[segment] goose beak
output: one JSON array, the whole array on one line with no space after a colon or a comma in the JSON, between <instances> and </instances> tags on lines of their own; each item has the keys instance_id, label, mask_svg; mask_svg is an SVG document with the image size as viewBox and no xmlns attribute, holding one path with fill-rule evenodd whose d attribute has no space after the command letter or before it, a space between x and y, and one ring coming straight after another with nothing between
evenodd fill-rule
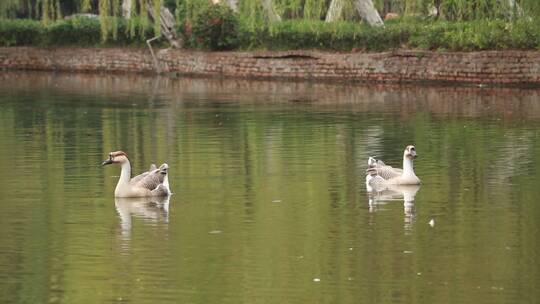
<instances>
[{"instance_id":1,"label":"goose beak","mask_svg":"<svg viewBox=\"0 0 540 304\"><path fill-rule=\"evenodd\" d=\"M106 160L101 163L101 167L102 166L108 165L113 163L114 162L110 159Z\"/></svg>"}]
</instances>

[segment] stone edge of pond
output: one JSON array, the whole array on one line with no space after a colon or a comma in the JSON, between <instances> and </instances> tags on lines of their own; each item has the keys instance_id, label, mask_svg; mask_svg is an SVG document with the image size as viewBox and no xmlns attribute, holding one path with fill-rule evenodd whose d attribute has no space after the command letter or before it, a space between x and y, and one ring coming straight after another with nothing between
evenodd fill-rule
<instances>
[{"instance_id":1,"label":"stone edge of pond","mask_svg":"<svg viewBox=\"0 0 540 304\"><path fill-rule=\"evenodd\" d=\"M540 87L540 51L515 51L447 52L412 50L401 50L377 53L339 53L307 50L291 51L217 52L211 52L165 49L156 52L157 67L148 49L118 48L76 48L0 47L0 70L33 70L81 72L131 73L155 74L158 69L160 73L173 77L185 76L291 80L361 82L402 83L468 84L494 86Z\"/></svg>"}]
</instances>

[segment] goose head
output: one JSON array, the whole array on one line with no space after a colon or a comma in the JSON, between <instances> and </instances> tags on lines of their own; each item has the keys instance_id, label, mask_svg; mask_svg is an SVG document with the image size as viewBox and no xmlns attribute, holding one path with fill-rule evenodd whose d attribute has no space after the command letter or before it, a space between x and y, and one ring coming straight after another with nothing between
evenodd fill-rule
<instances>
[{"instance_id":1,"label":"goose head","mask_svg":"<svg viewBox=\"0 0 540 304\"><path fill-rule=\"evenodd\" d=\"M159 169L159 173L162 174L167 174L168 170L168 164L165 163L161 165L158 169Z\"/></svg>"},{"instance_id":2,"label":"goose head","mask_svg":"<svg viewBox=\"0 0 540 304\"><path fill-rule=\"evenodd\" d=\"M111 164L122 164L129 161L126 153L122 151L116 151L114 152L110 152L109 154L109 158L106 160L102 162L102 166L108 165Z\"/></svg>"},{"instance_id":3,"label":"goose head","mask_svg":"<svg viewBox=\"0 0 540 304\"><path fill-rule=\"evenodd\" d=\"M411 160L417 158L416 150L414 146L413 145L409 145L405 148L404 153L404 157L411 159Z\"/></svg>"}]
</instances>

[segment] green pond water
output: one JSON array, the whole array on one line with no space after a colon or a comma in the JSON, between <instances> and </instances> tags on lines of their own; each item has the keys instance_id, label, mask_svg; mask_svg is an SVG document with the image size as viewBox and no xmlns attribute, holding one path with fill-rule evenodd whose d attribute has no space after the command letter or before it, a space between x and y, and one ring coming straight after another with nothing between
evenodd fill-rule
<instances>
[{"instance_id":1,"label":"green pond water","mask_svg":"<svg viewBox=\"0 0 540 304\"><path fill-rule=\"evenodd\" d=\"M0 72L0 303L540 303L540 91L465 87L432 87L324 84L235 80L173 79L132 76ZM173 196L168 200L114 200L113 193L121 168L100 165L110 151L123 150L129 155L135 173L146 171L150 164L167 162ZM419 155L414 169L423 182L420 187L371 196L366 192L365 173L368 156L375 156L399 168L404 147L414 143Z\"/></svg>"}]
</instances>

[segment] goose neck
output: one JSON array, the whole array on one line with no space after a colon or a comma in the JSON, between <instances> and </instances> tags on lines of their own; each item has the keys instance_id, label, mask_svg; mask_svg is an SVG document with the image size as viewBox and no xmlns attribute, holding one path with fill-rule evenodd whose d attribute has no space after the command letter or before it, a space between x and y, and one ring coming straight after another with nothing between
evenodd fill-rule
<instances>
[{"instance_id":1,"label":"goose neck","mask_svg":"<svg viewBox=\"0 0 540 304\"><path fill-rule=\"evenodd\" d=\"M403 159L403 174L406 175L414 174L413 165L413 160L409 158L406 156L404 156Z\"/></svg>"},{"instance_id":2,"label":"goose neck","mask_svg":"<svg viewBox=\"0 0 540 304\"><path fill-rule=\"evenodd\" d=\"M129 160L127 160L121 164L121 172L120 176L119 183L129 183L129 182L131 178L131 168Z\"/></svg>"}]
</instances>

